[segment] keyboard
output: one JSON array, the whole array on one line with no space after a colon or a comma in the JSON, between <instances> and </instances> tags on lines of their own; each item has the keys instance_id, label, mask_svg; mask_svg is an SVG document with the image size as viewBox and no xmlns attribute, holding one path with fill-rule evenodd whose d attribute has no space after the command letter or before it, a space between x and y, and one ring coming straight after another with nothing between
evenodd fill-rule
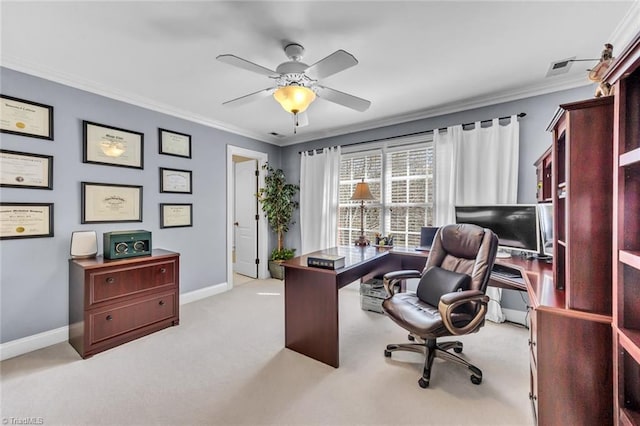
<instances>
[{"instance_id":1,"label":"keyboard","mask_svg":"<svg viewBox=\"0 0 640 426\"><path fill-rule=\"evenodd\" d=\"M522 276L519 270L500 265L494 265L492 269L492 275L496 275L496 276L508 279L512 279L517 278L521 280Z\"/></svg>"}]
</instances>

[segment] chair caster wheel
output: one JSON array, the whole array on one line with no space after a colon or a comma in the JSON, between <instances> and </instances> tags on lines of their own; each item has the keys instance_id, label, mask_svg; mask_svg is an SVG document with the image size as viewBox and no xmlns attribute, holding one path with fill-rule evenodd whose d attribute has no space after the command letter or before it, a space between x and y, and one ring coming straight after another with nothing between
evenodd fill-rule
<instances>
[{"instance_id":1,"label":"chair caster wheel","mask_svg":"<svg viewBox=\"0 0 640 426\"><path fill-rule=\"evenodd\" d=\"M463 348L461 347L454 347L454 352L460 354L458 353L462 353L463 352Z\"/></svg>"},{"instance_id":2,"label":"chair caster wheel","mask_svg":"<svg viewBox=\"0 0 640 426\"><path fill-rule=\"evenodd\" d=\"M392 354L391 351L385 350L384 352L384 356L388 358L390 358Z\"/></svg>"},{"instance_id":3,"label":"chair caster wheel","mask_svg":"<svg viewBox=\"0 0 640 426\"><path fill-rule=\"evenodd\" d=\"M425 378L420 378L418 382L419 386L424 389L428 387L429 385L429 381L424 379Z\"/></svg>"},{"instance_id":4,"label":"chair caster wheel","mask_svg":"<svg viewBox=\"0 0 640 426\"><path fill-rule=\"evenodd\" d=\"M482 380L482 377L478 377L478 376L471 375L470 378L472 383L476 385L477 385L481 384Z\"/></svg>"}]
</instances>

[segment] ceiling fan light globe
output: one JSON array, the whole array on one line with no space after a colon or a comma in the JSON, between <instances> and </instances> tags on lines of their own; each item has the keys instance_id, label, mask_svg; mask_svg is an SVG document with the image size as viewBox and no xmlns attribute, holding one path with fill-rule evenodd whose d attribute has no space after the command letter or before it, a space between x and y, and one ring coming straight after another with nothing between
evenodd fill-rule
<instances>
[{"instance_id":1,"label":"ceiling fan light globe","mask_svg":"<svg viewBox=\"0 0 640 426\"><path fill-rule=\"evenodd\" d=\"M315 99L316 95L314 91L304 86L288 85L290 86L279 87L274 93L274 97L278 103L282 106L284 110L293 114L303 113Z\"/></svg>"}]
</instances>

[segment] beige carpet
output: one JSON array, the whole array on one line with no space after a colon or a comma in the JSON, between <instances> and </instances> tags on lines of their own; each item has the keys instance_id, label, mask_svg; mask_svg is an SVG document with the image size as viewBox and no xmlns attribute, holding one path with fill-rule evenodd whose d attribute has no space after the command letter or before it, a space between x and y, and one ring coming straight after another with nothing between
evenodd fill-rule
<instances>
[{"instance_id":1,"label":"beige carpet","mask_svg":"<svg viewBox=\"0 0 640 426\"><path fill-rule=\"evenodd\" d=\"M465 352L484 372L484 382L478 386L472 384L465 368L436 359L430 389L422 390L417 384L423 361L417 353L396 353L391 360L383 356L384 344L405 341L406 333L382 315L360 310L358 286L352 285L340 290L340 369L335 369L284 348L283 311L283 282L276 280L254 280L227 292L181 307L180 324L84 360L66 342L1 362L1 418L8 424L14 419L34 418L46 425L142 425L151 424L186 425L533 425L528 395L529 378L527 330L513 325L488 323L478 334L463 337Z\"/></svg>"}]
</instances>

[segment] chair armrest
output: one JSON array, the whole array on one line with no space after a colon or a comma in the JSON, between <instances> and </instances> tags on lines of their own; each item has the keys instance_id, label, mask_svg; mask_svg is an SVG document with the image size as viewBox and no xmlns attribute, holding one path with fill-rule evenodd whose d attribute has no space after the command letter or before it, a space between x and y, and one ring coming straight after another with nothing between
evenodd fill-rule
<instances>
[{"instance_id":1,"label":"chair armrest","mask_svg":"<svg viewBox=\"0 0 640 426\"><path fill-rule=\"evenodd\" d=\"M466 291L447 293L441 297L438 308L444 324L447 329L454 335L461 335L470 333L478 327L484 320L487 309L487 305L490 299L486 294L478 290L466 290ZM476 314L468 324L459 328L454 326L451 316L454 310L459 306L470 302L479 302L480 306Z\"/></svg>"},{"instance_id":2,"label":"chair armrest","mask_svg":"<svg viewBox=\"0 0 640 426\"><path fill-rule=\"evenodd\" d=\"M399 289L401 281L405 279L412 278L421 278L421 272L417 270L400 270L387 273L383 276L383 284L388 296L389 297L393 296Z\"/></svg>"}]
</instances>

